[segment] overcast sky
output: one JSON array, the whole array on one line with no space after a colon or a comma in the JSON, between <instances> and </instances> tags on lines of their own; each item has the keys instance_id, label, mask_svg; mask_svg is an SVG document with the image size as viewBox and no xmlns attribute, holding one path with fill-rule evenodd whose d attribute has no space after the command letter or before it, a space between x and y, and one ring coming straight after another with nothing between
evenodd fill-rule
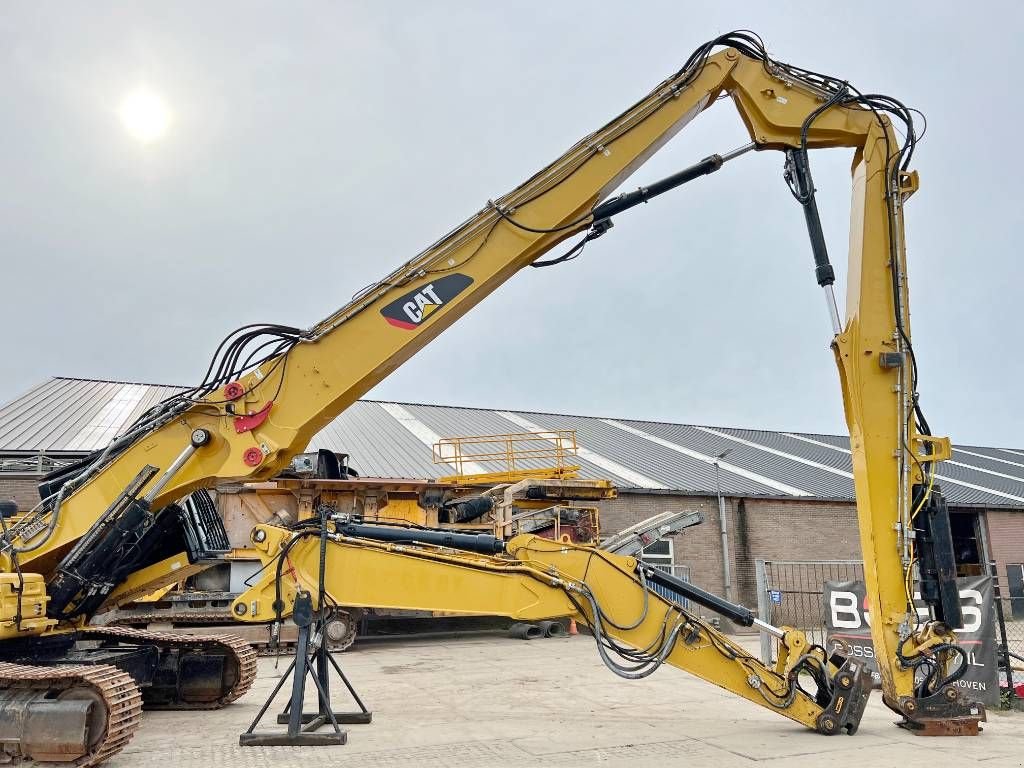
<instances>
[{"instance_id":1,"label":"overcast sky","mask_svg":"<svg viewBox=\"0 0 1024 768\"><path fill-rule=\"evenodd\" d=\"M53 374L183 384L199 378L218 339L237 325L264 320L306 327L544 165L653 87L705 40L740 26L757 30L780 59L844 77L862 90L891 94L927 113L930 127L914 161L923 183L907 210L914 339L921 366L921 399L934 431L958 442L1021 446L1021 291L1020 4L1006 2L983 14L954 3L616 3L588 2L453 3L429 2L10 3L0 18L0 89L6 103L0 157L0 245L3 261L0 309L7 345L0 397L4 402ZM845 432L826 309L813 275L803 216L781 179L781 154L747 155L716 174L617 219L615 229L572 264L520 273L370 394L374 398L736 426ZM694 122L626 183L629 189L748 140L729 101ZM812 157L826 233L841 279L845 279L850 152L830 150ZM145 145L125 132L118 113L125 96L141 88L162 96L172 116L165 137Z\"/></svg>"}]
</instances>

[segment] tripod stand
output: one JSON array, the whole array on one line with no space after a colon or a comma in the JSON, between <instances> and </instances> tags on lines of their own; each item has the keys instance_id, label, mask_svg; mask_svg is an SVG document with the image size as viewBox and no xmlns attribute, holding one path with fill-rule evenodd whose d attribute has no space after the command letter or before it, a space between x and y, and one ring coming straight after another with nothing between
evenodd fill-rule
<instances>
[{"instance_id":1,"label":"tripod stand","mask_svg":"<svg viewBox=\"0 0 1024 768\"><path fill-rule=\"evenodd\" d=\"M329 614L325 607L326 591L324 585L327 537L327 517L324 511L320 521L320 568L317 604L320 610L314 611L310 592L298 591L293 606L293 619L299 628L294 658L246 732L239 736L240 746L315 746L344 745L347 740L347 732L339 728L339 724L371 723L372 713L367 709L337 662L328 651L325 629ZM287 731L274 733L253 733L256 727L290 676L292 680L291 698L285 708L277 717L277 724L287 724ZM360 711L337 713L332 709L330 693L330 668L335 671L358 706ZM304 712L303 705L307 675L314 682L318 695L318 709L314 712ZM333 728L330 732L316 733L319 729L328 724Z\"/></svg>"}]
</instances>

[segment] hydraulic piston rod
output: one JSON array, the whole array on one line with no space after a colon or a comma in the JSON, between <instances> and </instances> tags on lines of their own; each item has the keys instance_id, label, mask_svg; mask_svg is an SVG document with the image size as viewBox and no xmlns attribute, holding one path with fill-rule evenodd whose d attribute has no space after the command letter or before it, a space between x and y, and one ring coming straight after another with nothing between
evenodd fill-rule
<instances>
[{"instance_id":1,"label":"hydraulic piston rod","mask_svg":"<svg viewBox=\"0 0 1024 768\"><path fill-rule=\"evenodd\" d=\"M783 630L756 617L753 611L741 605L730 602L667 573L648 566L641 565L646 580L677 594L681 598L688 599L725 617L742 626L755 628L781 640L785 634Z\"/></svg>"},{"instance_id":2,"label":"hydraulic piston rod","mask_svg":"<svg viewBox=\"0 0 1024 768\"><path fill-rule=\"evenodd\" d=\"M486 554L497 554L504 551L505 545L501 539L485 534L474 534L456 533L440 530L421 529L398 526L374 526L356 523L343 523L338 526L337 532L347 537L369 539L379 541L399 543L420 543Z\"/></svg>"},{"instance_id":3,"label":"hydraulic piston rod","mask_svg":"<svg viewBox=\"0 0 1024 768\"><path fill-rule=\"evenodd\" d=\"M833 332L837 336L841 331L841 323L834 290L835 274L834 269L830 262L819 213L816 203L814 187L805 151L788 150L784 176L790 185L794 195L803 208L815 266L815 276L818 284L824 292Z\"/></svg>"},{"instance_id":4,"label":"hydraulic piston rod","mask_svg":"<svg viewBox=\"0 0 1024 768\"><path fill-rule=\"evenodd\" d=\"M194 429L190 437L190 442L163 474L154 484L143 499L149 506L168 483L181 469L198 448L209 443L212 434L206 429Z\"/></svg>"},{"instance_id":5,"label":"hydraulic piston rod","mask_svg":"<svg viewBox=\"0 0 1024 768\"><path fill-rule=\"evenodd\" d=\"M638 567L643 569L643 575L648 583L656 584L721 615L744 627L750 627L756 623L761 624L752 610L741 605L733 603L662 571L641 563ZM771 625L764 625L765 630Z\"/></svg>"},{"instance_id":6,"label":"hydraulic piston rod","mask_svg":"<svg viewBox=\"0 0 1024 768\"><path fill-rule=\"evenodd\" d=\"M593 209L593 221L596 223L649 200L693 180L717 171L727 162L755 149L757 145L752 142L723 154L714 154L674 174L645 187L641 187L632 192L621 194L600 204Z\"/></svg>"}]
</instances>

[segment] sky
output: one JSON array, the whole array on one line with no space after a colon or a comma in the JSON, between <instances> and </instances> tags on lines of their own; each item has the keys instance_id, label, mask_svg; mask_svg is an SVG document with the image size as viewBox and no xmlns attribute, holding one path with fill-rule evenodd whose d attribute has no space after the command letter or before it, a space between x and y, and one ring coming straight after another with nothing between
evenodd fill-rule
<instances>
[{"instance_id":1,"label":"sky","mask_svg":"<svg viewBox=\"0 0 1024 768\"><path fill-rule=\"evenodd\" d=\"M11 3L0 17L0 88L6 103L0 158L0 314L7 346L0 402L56 375L177 384L198 381L218 340L238 325L260 321L307 327L539 169L650 90L705 40L739 27L757 31L779 59L844 77L863 91L889 93L927 114L928 130L914 160L923 182L906 209L912 316L922 404L934 431L962 444L1021 445L1020 228L1019 77L1015 60L1024 5L999 2L982 15L950 2L825 4L811 14L806 3L525 2L511 4L443 2ZM824 301L816 284L802 212L783 183L781 154L748 153L719 172L616 219L616 228L573 263L518 274L366 396L381 399L744 427L844 433L845 426ZM627 191L748 140L731 102L725 101L699 117L624 184ZM832 150L811 157L825 231L844 296L851 152ZM145 143L124 128L124 100L140 93L159 96L167 111L165 135Z\"/></svg>"}]
</instances>

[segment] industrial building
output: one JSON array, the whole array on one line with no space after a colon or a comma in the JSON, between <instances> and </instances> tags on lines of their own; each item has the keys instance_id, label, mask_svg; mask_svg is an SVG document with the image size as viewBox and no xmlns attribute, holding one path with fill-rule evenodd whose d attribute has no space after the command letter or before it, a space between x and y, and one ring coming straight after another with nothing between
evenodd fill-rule
<instances>
[{"instance_id":1,"label":"industrial building","mask_svg":"<svg viewBox=\"0 0 1024 768\"><path fill-rule=\"evenodd\" d=\"M602 531L611 534L665 509L702 511L706 521L661 544L647 557L686 570L693 583L750 605L756 604L755 560L848 560L860 558L848 439L844 436L691 425L608 418L363 400L349 408L316 436L309 449L323 448L350 454L352 466L364 476L391 478L435 478L453 473L453 467L433 462L433 445L442 437L574 429L578 445L577 462L582 477L611 479L619 488L619 499L602 503ZM44 382L0 408L0 498L12 498L24 509L38 502L34 483L43 472L102 447L150 405L179 391L169 386L56 377ZM954 545L967 572L979 572L986 559L995 559L1012 595L1024 597L1024 450L956 445L952 460L942 464L937 478L954 512ZM720 498L727 536L721 536ZM723 576L728 572L731 583L726 591Z\"/></svg>"}]
</instances>

